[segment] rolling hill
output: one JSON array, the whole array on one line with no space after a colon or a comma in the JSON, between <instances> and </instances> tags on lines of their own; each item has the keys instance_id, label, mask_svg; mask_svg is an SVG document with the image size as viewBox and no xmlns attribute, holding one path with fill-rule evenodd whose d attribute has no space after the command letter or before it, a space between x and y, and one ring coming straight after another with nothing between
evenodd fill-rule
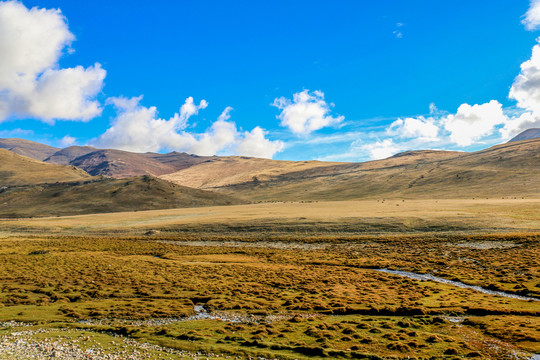
<instances>
[{"instance_id":1,"label":"rolling hill","mask_svg":"<svg viewBox=\"0 0 540 360\"><path fill-rule=\"evenodd\" d=\"M334 163L315 161L283 161L246 157L233 156L229 157L219 157L197 164L176 172L161 176L161 178L186 186L207 189L254 181L266 181L280 175L292 172L300 171L337 164L345 164L343 163Z\"/></svg>"},{"instance_id":2,"label":"rolling hill","mask_svg":"<svg viewBox=\"0 0 540 360\"><path fill-rule=\"evenodd\" d=\"M225 195L186 187L148 176L121 179L102 178L66 183L44 184L4 188L0 190L0 217L27 217L56 216L146 210L241 204L247 202Z\"/></svg>"},{"instance_id":3,"label":"rolling hill","mask_svg":"<svg viewBox=\"0 0 540 360\"><path fill-rule=\"evenodd\" d=\"M159 176L165 185L169 181L185 187L217 192L226 198L214 199L218 204L234 203L240 198L246 201L291 201L373 199L395 198L404 199L498 197L540 197L540 138L527 140L513 141L472 153L449 151L423 150L402 152L386 159L359 163L347 163L311 161L283 161L236 156L222 157L216 156L206 157L174 152L166 154L148 153L143 154L117 150L102 150L89 147L71 147L57 151L47 158L48 162L69 163L71 167L43 163L2 150L0 173L4 186L80 180L88 179L88 174L78 168L86 170L90 175L124 178L141 175ZM109 205L93 207L95 211L125 209L123 204L113 205L114 201L126 202L117 196L101 199L99 192L115 186L113 182L90 182L64 188L53 193L64 194L59 199L74 203L77 196L68 195L76 190L82 192L86 189ZM179 206L191 206L187 200L173 200L169 195L167 201L158 197L161 191L155 190L138 199L143 207L159 208ZM150 196L156 196L155 204L151 206ZM131 188L137 198L138 186ZM52 186L47 186L44 193L45 198ZM30 144L34 150L40 147Z\"/></svg>"},{"instance_id":4,"label":"rolling hill","mask_svg":"<svg viewBox=\"0 0 540 360\"><path fill-rule=\"evenodd\" d=\"M141 154L118 150L98 150L79 157L69 163L84 170L93 175L101 175L119 178L144 175L152 175L156 176L169 173L174 171L174 167L164 164L149 158Z\"/></svg>"},{"instance_id":5,"label":"rolling hill","mask_svg":"<svg viewBox=\"0 0 540 360\"><path fill-rule=\"evenodd\" d=\"M214 181L215 175L197 179L202 188L240 197L254 201L331 200L401 198L407 199L422 198L460 198L514 196L540 197L540 139L533 139L499 145L480 151L471 153L428 151L419 151L403 153L387 159L362 163L335 164L291 171L242 182L241 176L237 176L238 181ZM196 184L181 173L197 173L199 165L164 177L181 184L185 178L194 186ZM201 169L200 178L205 173Z\"/></svg>"},{"instance_id":6,"label":"rolling hill","mask_svg":"<svg viewBox=\"0 0 540 360\"><path fill-rule=\"evenodd\" d=\"M32 158L38 160L43 160L47 158L52 155L60 149L54 147L39 143L27 140L16 138L4 138L0 140L0 149L6 149L16 154Z\"/></svg>"},{"instance_id":7,"label":"rolling hill","mask_svg":"<svg viewBox=\"0 0 540 360\"><path fill-rule=\"evenodd\" d=\"M5 149L0 149L0 186L28 185L29 184L48 183L83 180L87 179L91 176L80 169L73 166L66 166L49 164L23 156L14 153Z\"/></svg>"}]
</instances>

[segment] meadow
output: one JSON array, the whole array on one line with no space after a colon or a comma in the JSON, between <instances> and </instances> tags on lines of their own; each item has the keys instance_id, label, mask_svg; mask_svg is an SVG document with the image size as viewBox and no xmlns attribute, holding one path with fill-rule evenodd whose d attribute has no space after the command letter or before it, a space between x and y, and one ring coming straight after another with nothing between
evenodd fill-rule
<instances>
[{"instance_id":1,"label":"meadow","mask_svg":"<svg viewBox=\"0 0 540 360\"><path fill-rule=\"evenodd\" d=\"M0 337L31 329L35 341L59 339L67 344L76 342L86 349L98 346L113 353L125 345L128 349L147 343L146 358L253 357L288 359L307 358L493 358L526 358L540 351L540 302L492 295L432 281L420 281L382 272L376 269L392 269L428 274L493 290L540 299L540 252L539 201L523 199L469 200L313 202L309 203L267 203L235 206L12 220L3 220L0 242L0 323Z\"/></svg>"}]
</instances>

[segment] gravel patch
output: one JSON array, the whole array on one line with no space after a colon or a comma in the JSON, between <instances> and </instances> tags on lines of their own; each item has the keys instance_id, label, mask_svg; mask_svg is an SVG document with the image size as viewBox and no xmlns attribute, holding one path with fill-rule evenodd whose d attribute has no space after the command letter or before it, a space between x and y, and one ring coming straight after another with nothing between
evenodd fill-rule
<instances>
[{"instance_id":1,"label":"gravel patch","mask_svg":"<svg viewBox=\"0 0 540 360\"><path fill-rule=\"evenodd\" d=\"M231 241L215 241L211 240L205 241L186 241L164 240L154 240L157 242L182 246L213 246L236 247L259 248L283 249L302 250L323 250L332 244L318 243L283 242L275 241L261 241L253 242Z\"/></svg>"},{"instance_id":2,"label":"gravel patch","mask_svg":"<svg viewBox=\"0 0 540 360\"><path fill-rule=\"evenodd\" d=\"M215 311L209 312L201 305L194 305L195 314L188 317L180 318L157 318L141 320L119 319L89 319L80 321L79 323L89 325L104 325L109 326L118 325L141 326L162 326L185 321L208 320L214 320L235 323L250 323L267 324L279 321L289 320L295 317L310 318L320 316L319 314L289 314L291 313L281 314L260 315L252 314L244 314L227 311Z\"/></svg>"},{"instance_id":3,"label":"gravel patch","mask_svg":"<svg viewBox=\"0 0 540 360\"><path fill-rule=\"evenodd\" d=\"M5 360L49 359L66 360L80 359L99 360L129 360L189 358L194 359L221 358L231 358L217 354L213 354L198 352L190 352L169 348L147 343L141 343L135 340L117 335L110 335L115 339L112 343L115 349L109 349L93 344L89 346L85 343L91 340L88 336L83 336L76 339L63 339L42 337L38 339L34 335L41 335L51 332L63 331L67 333L74 331L67 329L40 329L36 330L30 330L16 331L0 337L0 359Z\"/></svg>"},{"instance_id":4,"label":"gravel patch","mask_svg":"<svg viewBox=\"0 0 540 360\"><path fill-rule=\"evenodd\" d=\"M516 247L519 245L511 241L478 241L474 242L451 243L447 245L481 250L498 249L506 249Z\"/></svg>"}]
</instances>

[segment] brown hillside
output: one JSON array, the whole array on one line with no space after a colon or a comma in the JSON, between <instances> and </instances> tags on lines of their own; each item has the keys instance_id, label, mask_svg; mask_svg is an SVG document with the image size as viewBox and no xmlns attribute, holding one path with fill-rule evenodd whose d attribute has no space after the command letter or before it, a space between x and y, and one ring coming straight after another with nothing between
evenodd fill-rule
<instances>
[{"instance_id":1,"label":"brown hillside","mask_svg":"<svg viewBox=\"0 0 540 360\"><path fill-rule=\"evenodd\" d=\"M0 217L24 217L69 215L163 209L241 204L246 202L226 195L186 187L148 176L143 176L123 180L106 178L68 183L45 184L30 186L13 187L4 189L0 192Z\"/></svg>"},{"instance_id":2,"label":"brown hillside","mask_svg":"<svg viewBox=\"0 0 540 360\"><path fill-rule=\"evenodd\" d=\"M23 156L14 153L4 149L0 149L0 186L23 185L29 184L50 183L57 182L74 181L86 179L90 177L87 173L72 166L66 166L49 164Z\"/></svg>"},{"instance_id":3,"label":"brown hillside","mask_svg":"<svg viewBox=\"0 0 540 360\"><path fill-rule=\"evenodd\" d=\"M188 154L175 152L167 154L147 153L136 153L118 150L97 150L78 157L70 161L70 164L85 170L92 175L102 175L117 178L145 175L157 176L171 173L198 163L205 161L207 158Z\"/></svg>"},{"instance_id":4,"label":"brown hillside","mask_svg":"<svg viewBox=\"0 0 540 360\"><path fill-rule=\"evenodd\" d=\"M266 181L282 174L299 171L304 171L315 168L326 167L344 163L335 163L315 161L302 161L298 162L290 161L283 161L246 157L233 156L229 157L217 157L199 164L194 165L186 169L173 173L161 176L161 178L186 186L198 188L208 189L255 181Z\"/></svg>"},{"instance_id":5,"label":"brown hillside","mask_svg":"<svg viewBox=\"0 0 540 360\"><path fill-rule=\"evenodd\" d=\"M169 173L174 172L175 168L169 165L161 163L142 154L118 150L98 150L74 159L71 164L83 169L92 175L102 175L117 178L121 178L133 176L148 175L156 176Z\"/></svg>"},{"instance_id":6,"label":"brown hillside","mask_svg":"<svg viewBox=\"0 0 540 360\"><path fill-rule=\"evenodd\" d=\"M271 181L279 176L288 177L298 173L300 177L319 176L332 176L353 170L364 169L363 170L389 167L457 157L463 153L459 152L423 150L424 151L412 151L401 153L387 159L362 163L347 163L312 161L283 161L244 157L221 157L195 165L187 169L161 176L161 178L186 186L205 189L210 189L235 185L246 183Z\"/></svg>"},{"instance_id":7,"label":"brown hillside","mask_svg":"<svg viewBox=\"0 0 540 360\"><path fill-rule=\"evenodd\" d=\"M55 164L66 165L72 164L70 163L77 158L98 150L96 148L89 146L71 146L66 148L65 148L58 151L51 156L45 159L44 162Z\"/></svg>"},{"instance_id":8,"label":"brown hillside","mask_svg":"<svg viewBox=\"0 0 540 360\"><path fill-rule=\"evenodd\" d=\"M60 149L54 147L39 143L27 140L15 138L4 138L0 140L0 148L9 150L15 153L20 155L29 157L38 160L43 160L47 158L52 155Z\"/></svg>"},{"instance_id":9,"label":"brown hillside","mask_svg":"<svg viewBox=\"0 0 540 360\"><path fill-rule=\"evenodd\" d=\"M180 153L174 151L166 154L154 153L148 153L142 154L146 157L157 161L165 165L171 166L173 168L177 171L205 162L209 160L221 158L216 156L201 156L185 153L186 152Z\"/></svg>"},{"instance_id":10,"label":"brown hillside","mask_svg":"<svg viewBox=\"0 0 540 360\"><path fill-rule=\"evenodd\" d=\"M227 185L214 188L224 193L237 195L250 200L328 200L400 198L460 198L510 196L540 197L540 139L536 139L499 145L485 150L471 153L438 153L413 161L406 155L371 162L320 167L278 175L264 181L248 181L244 183Z\"/></svg>"}]
</instances>

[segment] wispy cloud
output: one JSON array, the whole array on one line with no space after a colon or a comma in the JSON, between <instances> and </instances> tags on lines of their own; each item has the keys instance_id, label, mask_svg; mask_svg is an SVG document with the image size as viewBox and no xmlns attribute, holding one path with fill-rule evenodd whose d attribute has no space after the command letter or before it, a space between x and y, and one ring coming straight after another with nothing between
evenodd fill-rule
<instances>
[{"instance_id":1,"label":"wispy cloud","mask_svg":"<svg viewBox=\"0 0 540 360\"><path fill-rule=\"evenodd\" d=\"M524 17L521 24L524 24L527 30L531 31L539 29L540 23L540 0L531 0L529 8Z\"/></svg>"},{"instance_id":2,"label":"wispy cloud","mask_svg":"<svg viewBox=\"0 0 540 360\"><path fill-rule=\"evenodd\" d=\"M402 26L403 28L404 24L400 22L399 22L395 24L396 28L397 29L393 31L394 36L399 39L402 39L403 37Z\"/></svg>"}]
</instances>

